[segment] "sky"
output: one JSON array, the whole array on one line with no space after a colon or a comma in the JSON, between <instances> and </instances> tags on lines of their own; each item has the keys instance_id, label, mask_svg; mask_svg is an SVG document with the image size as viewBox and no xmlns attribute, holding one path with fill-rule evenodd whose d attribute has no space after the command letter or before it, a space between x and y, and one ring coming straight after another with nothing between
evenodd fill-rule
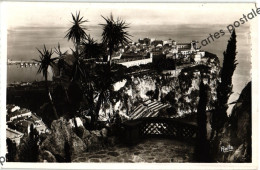
<instances>
[{"instance_id":1,"label":"sky","mask_svg":"<svg viewBox=\"0 0 260 170\"><path fill-rule=\"evenodd\" d=\"M75 13L77 10L81 12L82 16L89 21L88 25L97 25L105 22L100 15L109 16L111 11L115 17L119 17L125 20L132 25L161 25L184 24L192 24L196 25L201 24L231 24L235 21L240 19L243 14L248 14L255 5L254 3L209 3L186 3L182 4L172 3L121 3L78 3L44 2L5 2L5 9L7 24L7 28L11 28L23 26L60 27L65 27L71 24L71 13Z\"/></svg>"}]
</instances>

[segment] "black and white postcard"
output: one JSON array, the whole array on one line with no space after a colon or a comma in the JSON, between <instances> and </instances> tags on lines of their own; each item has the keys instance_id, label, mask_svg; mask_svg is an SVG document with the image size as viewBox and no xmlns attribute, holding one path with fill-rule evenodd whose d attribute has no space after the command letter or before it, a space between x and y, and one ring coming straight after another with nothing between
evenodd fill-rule
<instances>
[{"instance_id":1,"label":"black and white postcard","mask_svg":"<svg viewBox=\"0 0 260 170\"><path fill-rule=\"evenodd\" d=\"M79 169L96 168L133 169L145 168L168 169L174 168L191 169L201 166L207 169L224 167L228 168L257 169L257 142L258 89L258 79L257 74L259 69L257 47L258 30L257 25L260 12L260 5L256 3L114 3L38 2L2 2L1 7L1 91L1 152L0 163L2 168L62 168Z\"/></svg>"}]
</instances>

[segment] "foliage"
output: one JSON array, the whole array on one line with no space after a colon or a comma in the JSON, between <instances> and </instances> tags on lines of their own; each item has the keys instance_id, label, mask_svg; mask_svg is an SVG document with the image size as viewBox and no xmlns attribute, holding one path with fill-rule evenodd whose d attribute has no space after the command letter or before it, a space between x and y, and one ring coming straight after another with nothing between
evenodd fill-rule
<instances>
[{"instance_id":1,"label":"foliage","mask_svg":"<svg viewBox=\"0 0 260 170\"><path fill-rule=\"evenodd\" d=\"M94 58L96 59L100 59L100 57L105 55L106 51L104 45L102 44L98 44L94 39L89 36L91 35L88 35L88 38L83 40L82 44L83 48L82 50L83 52L83 58L86 59L90 59Z\"/></svg>"},{"instance_id":2,"label":"foliage","mask_svg":"<svg viewBox=\"0 0 260 170\"><path fill-rule=\"evenodd\" d=\"M57 66L59 70L65 67L65 66L69 66L68 65L65 61L65 58L67 54L67 51L63 52L65 53L61 52L60 45L58 42L58 47L54 49L56 50L54 51L58 56L59 57L58 60Z\"/></svg>"},{"instance_id":3,"label":"foliage","mask_svg":"<svg viewBox=\"0 0 260 170\"><path fill-rule=\"evenodd\" d=\"M102 104L108 103L112 104L112 100L113 96L111 94L113 87L112 88L113 83L117 82L121 80L125 77L124 72L123 73L124 68L121 67L121 68L116 65L111 65L111 57L113 53L113 51L116 51L120 45L124 45L126 43L130 40L129 36L130 36L126 30L128 28L128 24L126 24L124 20L119 19L119 18L115 21L111 13L111 17L106 18L102 16L105 20L107 24L101 24L103 28L102 38L102 42L105 47L109 49L110 61L109 59L108 65L105 65L99 66L99 69L96 69L96 75L97 75L94 81L95 85L97 91L99 91L98 99L95 107L95 111L92 116L92 123L97 121L98 120L99 112L100 109Z\"/></svg>"},{"instance_id":4,"label":"foliage","mask_svg":"<svg viewBox=\"0 0 260 170\"><path fill-rule=\"evenodd\" d=\"M217 136L219 131L223 128L223 126L227 120L227 112L226 112L228 108L228 100L230 96L232 93L232 77L235 70L237 64L236 61L236 53L237 55L236 48L236 35L235 30L234 30L228 42L226 51L222 54L224 54L224 58L223 65L221 72L221 82L218 82L217 87L217 100L215 108L216 108L215 113L214 111L211 124L213 130L212 133L211 137L212 139L215 131Z\"/></svg>"},{"instance_id":5,"label":"foliage","mask_svg":"<svg viewBox=\"0 0 260 170\"><path fill-rule=\"evenodd\" d=\"M171 107L166 109L167 112L169 116L172 116L177 115L177 110L175 105Z\"/></svg>"},{"instance_id":6,"label":"foliage","mask_svg":"<svg viewBox=\"0 0 260 170\"><path fill-rule=\"evenodd\" d=\"M39 152L39 148L38 144L39 140L39 135L37 131L33 126L33 124L31 124L30 127L30 132L28 137L23 141L22 140L22 144L20 144L19 158L21 162L37 162L38 160Z\"/></svg>"},{"instance_id":7,"label":"foliage","mask_svg":"<svg viewBox=\"0 0 260 170\"><path fill-rule=\"evenodd\" d=\"M183 70L182 70L178 77L179 82L181 91L184 93L187 91L188 91L189 87L191 87L192 83L193 76L193 72L186 72Z\"/></svg>"},{"instance_id":8,"label":"foliage","mask_svg":"<svg viewBox=\"0 0 260 170\"><path fill-rule=\"evenodd\" d=\"M167 59L162 58L160 59L156 62L152 64L154 64L154 68L160 72L160 71L165 70L174 70L175 68L175 64L176 64L174 59L167 58Z\"/></svg>"},{"instance_id":9,"label":"foliage","mask_svg":"<svg viewBox=\"0 0 260 170\"><path fill-rule=\"evenodd\" d=\"M63 84L59 84L54 88L53 93L53 99L55 107L56 108L58 113L63 116L67 115L67 114L69 110L69 103L67 97L68 97L66 93L67 93L66 89L61 85Z\"/></svg>"},{"instance_id":10,"label":"foliage","mask_svg":"<svg viewBox=\"0 0 260 170\"><path fill-rule=\"evenodd\" d=\"M243 145L244 145L245 152L240 152L244 154L238 156L236 159L236 162L252 162L252 82L250 81L243 89L238 99L235 103L236 103L232 110L231 115L229 121L230 122L229 126L231 131L230 136L231 140L230 141L231 145L237 148L242 144Z\"/></svg>"},{"instance_id":11,"label":"foliage","mask_svg":"<svg viewBox=\"0 0 260 170\"><path fill-rule=\"evenodd\" d=\"M128 43L129 40L130 42L130 37L131 35L125 30L128 28L129 28L127 23L123 20L119 18L116 19L118 20L114 20L112 13L111 13L110 17L105 18L105 17L102 16L102 17L106 22L106 24L99 24L103 27L102 40L103 44L108 47L109 51L110 58L109 62L111 59L111 57L113 53L113 51L117 50L120 45L123 45Z\"/></svg>"},{"instance_id":12,"label":"foliage","mask_svg":"<svg viewBox=\"0 0 260 170\"><path fill-rule=\"evenodd\" d=\"M54 52L53 53L52 48L50 51L46 49L46 48L45 44L44 47L42 51L38 49L37 49L40 54L40 56L39 54L40 60L33 60L35 61L41 64L40 65L40 66L37 72L38 74L41 73L42 73L45 78L46 80L48 76L48 69L49 67L54 65L55 64L55 60L59 59L55 57L56 58L51 58Z\"/></svg>"},{"instance_id":13,"label":"foliage","mask_svg":"<svg viewBox=\"0 0 260 170\"><path fill-rule=\"evenodd\" d=\"M150 90L146 92L146 95L150 97L151 98L153 98L154 94L154 91L152 90Z\"/></svg>"},{"instance_id":14,"label":"foliage","mask_svg":"<svg viewBox=\"0 0 260 170\"><path fill-rule=\"evenodd\" d=\"M57 120L58 118L58 114L54 105L53 102L50 91L49 92L48 81L48 69L51 65L51 68L55 63L54 61L58 59L56 58L51 58L53 53L52 48L50 51L46 49L46 48L45 44L44 47L42 51L38 49L37 49L40 54L40 60L33 60L40 63L40 66L37 73L38 74L42 72L43 75L45 79L47 94L49 98L49 101L52 106L53 111L56 118Z\"/></svg>"},{"instance_id":15,"label":"foliage","mask_svg":"<svg viewBox=\"0 0 260 170\"><path fill-rule=\"evenodd\" d=\"M175 96L175 92L174 91L170 91L170 92L166 94L166 95L162 100L162 102L166 103L167 102L171 104L172 106L176 104Z\"/></svg>"},{"instance_id":16,"label":"foliage","mask_svg":"<svg viewBox=\"0 0 260 170\"><path fill-rule=\"evenodd\" d=\"M208 162L210 161L209 150L209 143L207 140L206 118L206 114L207 96L207 88L201 80L200 86L200 90L199 94L200 98L197 111L197 122L198 126L197 141L195 151L195 158L196 158L198 162Z\"/></svg>"},{"instance_id":17,"label":"foliage","mask_svg":"<svg viewBox=\"0 0 260 170\"><path fill-rule=\"evenodd\" d=\"M76 13L76 15L70 14L72 15L73 23L72 21L73 26L68 30L66 36L64 37L69 39L67 40L71 40L77 45L75 46L79 46L81 41L87 38L87 35L85 31L86 30L88 29L82 25L83 23L88 22L87 20L83 20L83 17L80 17L80 12Z\"/></svg>"},{"instance_id":18,"label":"foliage","mask_svg":"<svg viewBox=\"0 0 260 170\"><path fill-rule=\"evenodd\" d=\"M77 50L75 51L72 49L71 48L73 55L73 56L75 60L72 67L71 81L83 81L87 78L87 74L86 71L87 71L85 63L83 60L83 53L79 53Z\"/></svg>"},{"instance_id":19,"label":"foliage","mask_svg":"<svg viewBox=\"0 0 260 170\"><path fill-rule=\"evenodd\" d=\"M7 147L7 151L8 153L6 155L6 161L9 162L14 162L15 160L16 155L17 151L16 144L15 142L12 142L12 140L8 138L6 140Z\"/></svg>"},{"instance_id":20,"label":"foliage","mask_svg":"<svg viewBox=\"0 0 260 170\"><path fill-rule=\"evenodd\" d=\"M68 90L68 94L70 105L69 109L70 111L71 112L75 114L75 113L79 107L80 105L81 100L82 102L83 97L83 93L80 87L77 82L72 82L69 87Z\"/></svg>"}]
</instances>

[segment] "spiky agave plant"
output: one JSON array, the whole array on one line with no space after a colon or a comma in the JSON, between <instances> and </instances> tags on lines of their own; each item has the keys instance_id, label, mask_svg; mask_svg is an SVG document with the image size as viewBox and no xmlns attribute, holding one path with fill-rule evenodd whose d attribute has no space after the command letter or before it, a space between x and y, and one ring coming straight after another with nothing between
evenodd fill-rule
<instances>
[{"instance_id":1,"label":"spiky agave plant","mask_svg":"<svg viewBox=\"0 0 260 170\"><path fill-rule=\"evenodd\" d=\"M59 72L62 68L65 69L67 68L64 68L68 65L67 64L65 61L65 56L67 55L67 51L63 52L65 53L61 52L60 45L58 42L58 47L56 48L55 46L54 50L55 48L54 52L58 55L58 61L57 66L59 70Z\"/></svg>"},{"instance_id":2,"label":"spiky agave plant","mask_svg":"<svg viewBox=\"0 0 260 170\"><path fill-rule=\"evenodd\" d=\"M52 57L53 53L54 53L51 48L51 50L47 50L45 44L44 47L42 51L37 48L36 48L40 54L39 56L40 60L35 60L34 58L34 61L39 63L40 64L39 68L37 72L37 74L42 73L44 78L45 78L46 88L48 94L49 100L52 106L56 119L58 119L58 115L52 99L48 84L48 69L49 67L53 67L55 63L55 60L59 59L57 57L53 58Z\"/></svg>"},{"instance_id":3,"label":"spiky agave plant","mask_svg":"<svg viewBox=\"0 0 260 170\"><path fill-rule=\"evenodd\" d=\"M77 13L76 11L76 15L71 14L72 16L73 21L71 23L73 24L71 28L67 31L67 33L65 37L66 38L69 40L72 40L76 47L76 51L78 51L81 41L87 38L87 35L85 31L86 30L88 29L84 26L83 27L83 23L88 22L88 20L83 20L83 17L80 17L80 11Z\"/></svg>"},{"instance_id":4,"label":"spiky agave plant","mask_svg":"<svg viewBox=\"0 0 260 170\"><path fill-rule=\"evenodd\" d=\"M105 17L102 16L102 17L106 22L106 24L99 24L103 26L102 40L103 44L108 47L110 59L108 59L108 62L110 66L111 64L111 59L113 52L114 51L120 46L118 45L123 45L127 43L131 40L130 37L131 36L126 30L128 27L129 29L129 24L128 24L123 20L119 18L116 19L118 20L114 20L114 18L112 14L111 13L110 17L105 18Z\"/></svg>"},{"instance_id":5,"label":"spiky agave plant","mask_svg":"<svg viewBox=\"0 0 260 170\"><path fill-rule=\"evenodd\" d=\"M83 57L84 59L88 59L92 58L99 59L99 57L105 54L105 49L103 44L100 44L89 35L88 34L88 38L81 43L83 47L82 50L83 48Z\"/></svg>"}]
</instances>

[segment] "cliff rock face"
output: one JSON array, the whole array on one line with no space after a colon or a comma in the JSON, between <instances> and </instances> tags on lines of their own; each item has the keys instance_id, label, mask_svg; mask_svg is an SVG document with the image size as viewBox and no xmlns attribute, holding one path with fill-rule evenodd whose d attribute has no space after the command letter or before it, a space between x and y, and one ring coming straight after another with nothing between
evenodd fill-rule
<instances>
[{"instance_id":1,"label":"cliff rock face","mask_svg":"<svg viewBox=\"0 0 260 170\"><path fill-rule=\"evenodd\" d=\"M147 96L147 91L153 91L154 94L153 99L169 103L176 108L177 112L176 116L184 116L184 115L196 112L199 98L199 84L202 79L209 87L209 97L207 107L208 110L212 109L213 104L216 99L216 84L219 74L220 66L219 61L216 55L210 53L206 53L206 60L203 64L197 65L192 65L184 67L181 71L178 77L166 77L162 74L154 73L143 75L134 75L123 84L115 93L110 95L114 97L111 103L103 104L102 108L100 112L102 118L106 117L110 111L113 111L112 115L117 112L118 112L126 118L132 110L140 104L149 99L152 96ZM174 98L174 103L164 99L168 97L169 98ZM166 96L170 93L175 95L173 96Z\"/></svg>"},{"instance_id":2,"label":"cliff rock face","mask_svg":"<svg viewBox=\"0 0 260 170\"><path fill-rule=\"evenodd\" d=\"M49 151L45 150L42 150L40 151L39 162L57 162L57 161L54 155Z\"/></svg>"},{"instance_id":3,"label":"cliff rock face","mask_svg":"<svg viewBox=\"0 0 260 170\"><path fill-rule=\"evenodd\" d=\"M72 155L81 153L82 152L86 150L87 148L85 144L74 132L69 122L65 119L61 117L60 119L56 120L53 121L51 127L52 133L48 135L41 146L41 150L46 150L52 153L56 158L60 158L61 160L66 157L65 148L65 142L68 141Z\"/></svg>"},{"instance_id":4,"label":"cliff rock face","mask_svg":"<svg viewBox=\"0 0 260 170\"><path fill-rule=\"evenodd\" d=\"M111 138L108 135L108 129L104 128L100 130L96 130L90 131L81 126L78 127L79 135L76 135L74 127L72 123L74 121L69 121L61 117L61 118L52 122L51 129L51 133L47 135L47 137L40 146L40 154L39 161L56 162L63 162L67 161L66 158L71 157L72 160L77 156L82 154L82 152L98 150L102 149L106 145L114 145L110 143ZM68 145L66 149L65 143L67 142L69 146Z\"/></svg>"},{"instance_id":5,"label":"cliff rock face","mask_svg":"<svg viewBox=\"0 0 260 170\"><path fill-rule=\"evenodd\" d=\"M216 159L221 162L251 162L252 160L252 122L251 95L251 83L250 81L242 91L239 98L234 106L228 123L226 123L222 133L222 135L220 139L220 144L219 148L224 147L229 147L230 150L227 152L219 151L219 152Z\"/></svg>"},{"instance_id":6,"label":"cliff rock face","mask_svg":"<svg viewBox=\"0 0 260 170\"><path fill-rule=\"evenodd\" d=\"M228 161L233 162L251 162L252 160L252 121L251 94L251 82L249 82L245 88L243 90L237 102L232 111L232 114L230 120L232 133L231 134L231 143L235 146L233 147L237 148L233 154L229 157Z\"/></svg>"}]
</instances>

